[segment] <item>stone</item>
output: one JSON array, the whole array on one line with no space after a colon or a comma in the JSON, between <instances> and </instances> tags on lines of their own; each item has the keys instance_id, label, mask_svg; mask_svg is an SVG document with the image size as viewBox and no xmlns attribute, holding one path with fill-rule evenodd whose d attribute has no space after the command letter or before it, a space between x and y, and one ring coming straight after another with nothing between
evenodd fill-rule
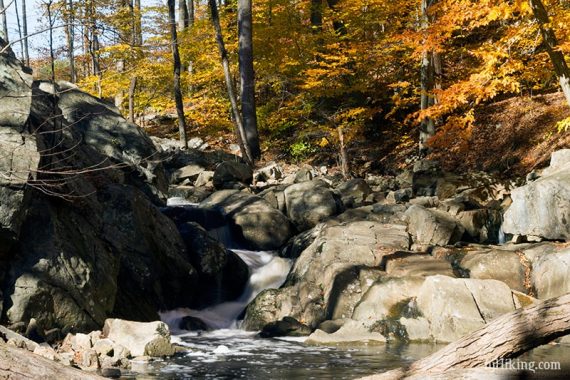
<instances>
[{"instance_id":1,"label":"stone","mask_svg":"<svg viewBox=\"0 0 570 380\"><path fill-rule=\"evenodd\" d=\"M294 176L294 183L300 183L304 182L311 181L314 179L315 175L314 170L310 167L304 167L297 171Z\"/></svg>"},{"instance_id":2,"label":"stone","mask_svg":"<svg viewBox=\"0 0 570 380\"><path fill-rule=\"evenodd\" d=\"M312 333L312 329L291 317L284 317L282 320L269 323L263 327L259 335L264 338L280 337L285 336L299 337L300 336L307 336Z\"/></svg>"},{"instance_id":3,"label":"stone","mask_svg":"<svg viewBox=\"0 0 570 380\"><path fill-rule=\"evenodd\" d=\"M339 213L340 208L336 199L332 191L325 182L318 180L314 180L295 184L288 187L284 190L286 204L287 216L300 231L304 231L313 227L319 223Z\"/></svg>"},{"instance_id":4,"label":"stone","mask_svg":"<svg viewBox=\"0 0 570 380\"><path fill-rule=\"evenodd\" d=\"M234 190L224 190L215 193L201 203L199 207L205 209L218 209L225 215L228 220L233 235L238 241L243 243L253 249L262 250L268 250L277 249L286 243L293 233L293 229L289 220L284 214L274 208L266 201L263 198Z\"/></svg>"},{"instance_id":5,"label":"stone","mask_svg":"<svg viewBox=\"0 0 570 380\"><path fill-rule=\"evenodd\" d=\"M74 351L84 351L89 349L92 348L92 344L90 335L79 333L75 335L74 335L71 340L71 346Z\"/></svg>"},{"instance_id":6,"label":"stone","mask_svg":"<svg viewBox=\"0 0 570 380\"><path fill-rule=\"evenodd\" d=\"M346 207L352 208L362 206L365 202L369 194L371 194L372 190L364 179L356 178L342 183L336 187L336 191L340 194L342 203Z\"/></svg>"},{"instance_id":7,"label":"stone","mask_svg":"<svg viewBox=\"0 0 570 380\"><path fill-rule=\"evenodd\" d=\"M278 163L272 162L267 165L255 171L254 177L257 182L264 182L270 180L278 180L283 178L283 169Z\"/></svg>"},{"instance_id":8,"label":"stone","mask_svg":"<svg viewBox=\"0 0 570 380\"><path fill-rule=\"evenodd\" d=\"M464 227L448 214L438 210L428 209L417 205L413 205L405 212L404 217L408 224L410 233L413 237L415 243L430 245L439 245L443 246L456 243L461 240L465 230Z\"/></svg>"},{"instance_id":9,"label":"stone","mask_svg":"<svg viewBox=\"0 0 570 380\"><path fill-rule=\"evenodd\" d=\"M430 322L430 332L433 340L437 342L452 342L481 327L486 323L500 315L513 311L515 307L510 289L507 285L499 281L493 280L458 279L439 275L427 277L420 290L417 297L417 303L419 311Z\"/></svg>"},{"instance_id":10,"label":"stone","mask_svg":"<svg viewBox=\"0 0 570 380\"><path fill-rule=\"evenodd\" d=\"M386 339L382 334L375 332L371 332L368 327L361 322L355 321L347 321L342 327L332 334L328 334L321 330L317 330L306 339L305 343L311 345L319 345L332 346L358 344L367 344L371 345L378 344L382 344L386 343Z\"/></svg>"},{"instance_id":11,"label":"stone","mask_svg":"<svg viewBox=\"0 0 570 380\"><path fill-rule=\"evenodd\" d=\"M140 356L147 355L153 357L171 356L174 352L174 348L170 340L170 333L167 325L162 322L142 322L128 321L117 319L106 319L103 331L103 335L114 342L123 346L130 351L132 356Z\"/></svg>"},{"instance_id":12,"label":"stone","mask_svg":"<svg viewBox=\"0 0 570 380\"><path fill-rule=\"evenodd\" d=\"M55 360L57 355L55 350L48 345L40 345L34 349L33 353L41 356L45 358L53 361Z\"/></svg>"},{"instance_id":13,"label":"stone","mask_svg":"<svg viewBox=\"0 0 570 380\"><path fill-rule=\"evenodd\" d=\"M213 182L214 172L212 171L201 171L203 172L199 173L194 183L195 188L196 187L214 187Z\"/></svg>"},{"instance_id":14,"label":"stone","mask_svg":"<svg viewBox=\"0 0 570 380\"><path fill-rule=\"evenodd\" d=\"M499 232L502 222L502 214L500 211L487 209L479 209L460 212L456 217L459 222L465 229L468 235L476 242L484 244L495 244L499 243Z\"/></svg>"},{"instance_id":15,"label":"stone","mask_svg":"<svg viewBox=\"0 0 570 380\"><path fill-rule=\"evenodd\" d=\"M542 300L560 296L570 292L570 249L565 249L558 252L545 253L536 257L532 261L532 284L536 292L537 298Z\"/></svg>"},{"instance_id":16,"label":"stone","mask_svg":"<svg viewBox=\"0 0 570 380\"><path fill-rule=\"evenodd\" d=\"M503 232L514 235L531 235L550 240L570 240L570 191L570 166L563 164L564 160L560 159L561 163L555 158L555 166L539 179L526 185L512 190L511 197L513 202L504 215ZM560 157L567 157L564 152Z\"/></svg>"},{"instance_id":17,"label":"stone","mask_svg":"<svg viewBox=\"0 0 570 380\"><path fill-rule=\"evenodd\" d=\"M106 367L107 368L102 368L101 373L102 376L108 378L119 378L121 377L121 373L120 369L116 368Z\"/></svg>"},{"instance_id":18,"label":"stone","mask_svg":"<svg viewBox=\"0 0 570 380\"><path fill-rule=\"evenodd\" d=\"M24 348L32 352L39 346L39 344L11 330L5 327L0 325L0 333L5 339L13 342L16 347Z\"/></svg>"},{"instance_id":19,"label":"stone","mask_svg":"<svg viewBox=\"0 0 570 380\"><path fill-rule=\"evenodd\" d=\"M401 189L389 192L386 197L386 202L389 204L399 204L408 202L412 197L413 193L411 188L404 188L406 189Z\"/></svg>"},{"instance_id":20,"label":"stone","mask_svg":"<svg viewBox=\"0 0 570 380\"><path fill-rule=\"evenodd\" d=\"M430 255L424 254L403 253L400 255L396 254L385 257L385 270L388 275L396 277L424 277L439 274L451 277L455 277L451 263L447 260L436 258Z\"/></svg>"},{"instance_id":21,"label":"stone","mask_svg":"<svg viewBox=\"0 0 570 380\"><path fill-rule=\"evenodd\" d=\"M516 252L493 249L491 250L468 252L459 263L459 266L468 273L468 277L476 279L492 279L504 282L512 289L522 292L527 292L531 291L525 285L526 281L525 274L526 269L530 272L530 267L526 268L522 265L521 259Z\"/></svg>"},{"instance_id":22,"label":"stone","mask_svg":"<svg viewBox=\"0 0 570 380\"><path fill-rule=\"evenodd\" d=\"M252 183L253 177L253 171L248 165L235 161L224 161L217 166L214 172L213 179L213 184L216 189L230 189L246 187Z\"/></svg>"},{"instance_id":23,"label":"stone","mask_svg":"<svg viewBox=\"0 0 570 380\"><path fill-rule=\"evenodd\" d=\"M411 242L405 226L383 224L375 222L363 221L341 224L331 222L320 229L315 239L301 254L297 259L284 286L279 289L271 289L261 292L247 308L243 327L248 330L259 330L268 323L290 316L313 328L317 327L323 321L338 318L343 315L350 317L356 302L368 285L368 280L361 280L361 272L367 268L379 267L384 256L400 250L407 250Z\"/></svg>"},{"instance_id":24,"label":"stone","mask_svg":"<svg viewBox=\"0 0 570 380\"><path fill-rule=\"evenodd\" d=\"M185 180L195 181L201 173L207 170L201 165L195 164L191 164L183 167L177 170L172 174L171 179L171 183L179 183Z\"/></svg>"},{"instance_id":25,"label":"stone","mask_svg":"<svg viewBox=\"0 0 570 380\"><path fill-rule=\"evenodd\" d=\"M114 352L114 345L115 343L111 340L107 338L103 338L103 339L96 340L98 341L93 345L93 348L97 353L100 356L113 356Z\"/></svg>"}]
</instances>

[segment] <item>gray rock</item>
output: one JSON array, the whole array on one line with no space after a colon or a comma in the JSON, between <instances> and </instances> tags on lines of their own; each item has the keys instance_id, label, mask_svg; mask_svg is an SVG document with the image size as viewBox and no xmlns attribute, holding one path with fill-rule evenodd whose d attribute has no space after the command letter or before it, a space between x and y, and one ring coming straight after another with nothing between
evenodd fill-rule
<instances>
[{"instance_id":1,"label":"gray rock","mask_svg":"<svg viewBox=\"0 0 570 380\"><path fill-rule=\"evenodd\" d=\"M304 182L311 181L314 179L315 175L314 170L310 167L304 167L295 173L294 178L294 183L300 183Z\"/></svg>"},{"instance_id":2,"label":"gray rock","mask_svg":"<svg viewBox=\"0 0 570 380\"><path fill-rule=\"evenodd\" d=\"M382 334L375 332L371 332L365 324L359 321L347 321L342 327L333 333L329 334L321 330L317 330L306 339L305 343L311 345L337 346L342 345L365 344L367 345L382 344L386 343L386 339Z\"/></svg>"},{"instance_id":3,"label":"gray rock","mask_svg":"<svg viewBox=\"0 0 570 380\"><path fill-rule=\"evenodd\" d=\"M430 245L446 245L453 244L461 240L465 230L464 227L448 214L438 210L428 209L417 205L413 205L405 212L404 216L408 224L410 233L413 237L415 243Z\"/></svg>"},{"instance_id":4,"label":"gray rock","mask_svg":"<svg viewBox=\"0 0 570 380\"><path fill-rule=\"evenodd\" d=\"M417 296L417 304L420 311L430 324L430 332L434 341L441 342L452 342L481 327L486 323L500 315L513 311L515 307L509 287L500 281L490 280L456 279L438 275L426 278Z\"/></svg>"},{"instance_id":5,"label":"gray rock","mask_svg":"<svg viewBox=\"0 0 570 380\"><path fill-rule=\"evenodd\" d=\"M386 197L386 202L392 204L396 204L405 203L409 201L412 197L413 193L411 188L403 188L405 189L401 189L389 192Z\"/></svg>"},{"instance_id":6,"label":"gray rock","mask_svg":"<svg viewBox=\"0 0 570 380\"><path fill-rule=\"evenodd\" d=\"M283 176L283 168L278 164L272 161L271 163L262 168L255 171L254 176L255 180L259 182L264 182L268 180L280 180Z\"/></svg>"},{"instance_id":7,"label":"gray rock","mask_svg":"<svg viewBox=\"0 0 570 380\"><path fill-rule=\"evenodd\" d=\"M536 296L540 299L547 299L560 296L570 292L570 249L565 249L559 252L545 253L536 257L532 262L532 282L533 286L536 290Z\"/></svg>"},{"instance_id":8,"label":"gray rock","mask_svg":"<svg viewBox=\"0 0 570 380\"><path fill-rule=\"evenodd\" d=\"M508 285L512 289L528 293L530 289L525 288L525 267L521 264L521 259L517 253L510 251L498 250L495 249L491 250L469 252L460 262L459 266L468 272L470 278L479 279L493 279L501 281ZM528 270L530 274L530 266Z\"/></svg>"},{"instance_id":9,"label":"gray rock","mask_svg":"<svg viewBox=\"0 0 570 380\"><path fill-rule=\"evenodd\" d=\"M216 189L230 189L246 187L252 183L253 177L253 171L248 165L235 161L225 161L218 165L214 172L213 179L213 184Z\"/></svg>"},{"instance_id":10,"label":"gray rock","mask_svg":"<svg viewBox=\"0 0 570 380\"><path fill-rule=\"evenodd\" d=\"M196 187L213 187L213 182L214 172L212 171L204 171L200 173L199 173L194 183L195 188Z\"/></svg>"},{"instance_id":11,"label":"gray rock","mask_svg":"<svg viewBox=\"0 0 570 380\"><path fill-rule=\"evenodd\" d=\"M179 183L185 180L189 180L193 182L197 179L200 174L206 170L202 165L195 164L191 164L183 167L177 170L172 174L171 179L171 183Z\"/></svg>"},{"instance_id":12,"label":"gray rock","mask_svg":"<svg viewBox=\"0 0 570 380\"><path fill-rule=\"evenodd\" d=\"M570 240L570 167L563 164L564 160L558 160L555 155L555 167L547 174L535 181L513 190L511 195L513 202L505 214L503 226L503 232L514 235L529 235L538 236L552 240ZM561 158L567 155L560 153Z\"/></svg>"},{"instance_id":13,"label":"gray rock","mask_svg":"<svg viewBox=\"0 0 570 380\"><path fill-rule=\"evenodd\" d=\"M293 318L289 317L286 317L279 321L271 322L263 327L260 333L260 337L266 338L288 336L296 337L303 336L307 336L312 333L312 329Z\"/></svg>"},{"instance_id":14,"label":"gray rock","mask_svg":"<svg viewBox=\"0 0 570 380\"><path fill-rule=\"evenodd\" d=\"M130 351L132 356L142 356L146 355L152 357L171 356L174 352L174 348L170 340L170 333L167 325L162 322L149 322L145 323L115 319L106 319L103 331L103 335L114 342L123 346Z\"/></svg>"},{"instance_id":15,"label":"gray rock","mask_svg":"<svg viewBox=\"0 0 570 380\"><path fill-rule=\"evenodd\" d=\"M405 226L397 225L389 225L371 222L353 222L345 225L331 224L323 227L311 245L304 250L297 260L289 276L287 283L281 289L264 291L248 306L243 326L250 330L258 330L267 323L279 320L289 315L313 328L325 320L337 318L343 315L350 316L357 300L365 289L360 278L360 272L367 267L378 267L384 256L399 250L408 250L410 243L409 237L405 230Z\"/></svg>"},{"instance_id":16,"label":"gray rock","mask_svg":"<svg viewBox=\"0 0 570 380\"><path fill-rule=\"evenodd\" d=\"M364 179L356 178L343 183L336 187L337 192L340 193L342 202L344 206L352 208L362 206L365 202L369 194L371 194L372 190Z\"/></svg>"},{"instance_id":17,"label":"gray rock","mask_svg":"<svg viewBox=\"0 0 570 380\"><path fill-rule=\"evenodd\" d=\"M287 213L287 215L299 230L303 231L311 228L323 221L339 213L340 208L334 194L325 182L318 180L313 180L295 184L288 187L284 190Z\"/></svg>"},{"instance_id":18,"label":"gray rock","mask_svg":"<svg viewBox=\"0 0 570 380\"><path fill-rule=\"evenodd\" d=\"M459 212L456 218L463 227L469 236L476 242L487 244L495 244L499 243L499 232L502 222L502 215L500 211L487 209L479 209L475 210L465 211Z\"/></svg>"},{"instance_id":19,"label":"gray rock","mask_svg":"<svg viewBox=\"0 0 570 380\"><path fill-rule=\"evenodd\" d=\"M438 274L453 277L455 277L453 269L449 261L431 256L427 254L400 253L396 253L393 255L386 256L385 270L388 275L399 277L407 277L411 276L420 277L424 277Z\"/></svg>"},{"instance_id":20,"label":"gray rock","mask_svg":"<svg viewBox=\"0 0 570 380\"><path fill-rule=\"evenodd\" d=\"M292 227L287 217L267 203L263 198L234 190L224 190L213 194L200 204L200 208L212 208L220 210L228 219L234 235L238 239L246 243L254 249L264 250L277 249L281 247L292 235Z\"/></svg>"}]
</instances>

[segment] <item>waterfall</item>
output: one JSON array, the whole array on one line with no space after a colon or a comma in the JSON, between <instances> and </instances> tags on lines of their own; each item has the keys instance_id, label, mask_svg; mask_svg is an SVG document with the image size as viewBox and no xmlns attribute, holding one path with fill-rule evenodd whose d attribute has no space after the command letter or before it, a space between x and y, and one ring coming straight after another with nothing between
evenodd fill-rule
<instances>
[{"instance_id":1,"label":"waterfall","mask_svg":"<svg viewBox=\"0 0 570 380\"><path fill-rule=\"evenodd\" d=\"M214 329L234 328L238 327L237 319L251 301L262 291L266 289L280 287L285 281L291 267L290 260L279 257L273 252L238 250L233 250L248 266L250 270L250 277L242 295L237 300L216 305L200 310L194 310L186 308L182 308L162 313L160 313L161 320L168 324L172 331L179 330L179 321L186 316L190 316L198 318Z\"/></svg>"},{"instance_id":2,"label":"waterfall","mask_svg":"<svg viewBox=\"0 0 570 380\"><path fill-rule=\"evenodd\" d=\"M209 327L215 329L238 328L238 318L243 312L249 303L263 290L273 288L279 288L285 281L292 265L290 260L279 257L276 252L260 251L253 251L238 249L230 249L237 246L231 237L230 229L225 224L220 226L218 222L209 227L204 225L210 235L215 238L239 256L249 267L250 277L242 294L237 300L223 303L198 310L183 308L159 313L162 321L168 324L172 331L180 331L179 326L180 320L184 317L189 316L197 318L206 323ZM189 202L181 198L170 198L167 202L168 207L182 207L194 212L193 216L202 217L211 223L212 217L204 210L199 209L197 204ZM200 215L199 211L203 211L206 215Z\"/></svg>"}]
</instances>

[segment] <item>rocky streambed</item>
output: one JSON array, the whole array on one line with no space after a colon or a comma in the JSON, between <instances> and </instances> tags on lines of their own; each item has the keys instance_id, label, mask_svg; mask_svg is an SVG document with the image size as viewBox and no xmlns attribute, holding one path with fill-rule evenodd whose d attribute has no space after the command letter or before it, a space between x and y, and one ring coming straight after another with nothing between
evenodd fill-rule
<instances>
[{"instance_id":1,"label":"rocky streambed","mask_svg":"<svg viewBox=\"0 0 570 380\"><path fill-rule=\"evenodd\" d=\"M148 363L150 356L175 358L149 364L150 372L164 377L193 372L223 376L248 360L243 376L305 376L307 372L289 373L278 364L270 348L281 349L290 364L328 376L332 372L349 376L366 373L347 363L360 363L372 372L405 363L430 351L433 344L451 342L506 313L536 302L570 292L570 225L570 150L555 152L549 168L533 173L526 180L501 180L485 173L455 174L442 171L436 162L418 161L395 177L370 174L365 178L344 179L331 168L302 167L270 163L254 171L235 156L212 150L196 139L191 149L180 149L175 141L148 137L144 131L124 119L116 108L79 90L71 84L36 81L9 50L0 56L0 73L5 80L0 92L0 241L1 322L29 339L6 335L3 340L59 362L87 369L120 368L131 377L139 362ZM143 335L162 337L165 351L128 349L103 326L117 325L128 341L131 321L156 323ZM172 347L169 335L200 331L184 336ZM358 352L348 348L364 344L377 347ZM305 343L261 339L300 338ZM219 328L239 328L241 332L220 333ZM299 358L289 358L297 349Z\"/></svg>"}]
</instances>

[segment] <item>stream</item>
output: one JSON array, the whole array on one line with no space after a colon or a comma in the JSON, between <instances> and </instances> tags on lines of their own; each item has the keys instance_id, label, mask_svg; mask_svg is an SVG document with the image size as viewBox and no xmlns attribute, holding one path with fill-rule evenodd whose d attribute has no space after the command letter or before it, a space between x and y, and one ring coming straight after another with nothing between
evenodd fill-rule
<instances>
[{"instance_id":1,"label":"stream","mask_svg":"<svg viewBox=\"0 0 570 380\"><path fill-rule=\"evenodd\" d=\"M237 301L223 303L201 310L179 309L161 313L161 319L170 326L174 342L188 348L188 352L180 354L167 360L134 363L130 372L124 374L124 378L141 379L288 379L352 379L403 366L428 355L443 347L433 344L397 344L326 347L306 345L303 338L262 339L254 332L249 332L239 329L239 318L248 304L264 289L280 287L285 281L292 264L290 260L279 257L276 252L261 252L233 249L250 267L250 279L241 297ZM521 361L556 361L561 363L561 371L536 372L531 378L567 379L564 374L570 373L570 350L568 346L545 345L522 356ZM179 320L185 316L193 316L202 320L214 330L207 332L188 332L177 329ZM231 248L233 244L227 231L216 229L209 232ZM187 207L197 207L174 199L168 206Z\"/></svg>"}]
</instances>

